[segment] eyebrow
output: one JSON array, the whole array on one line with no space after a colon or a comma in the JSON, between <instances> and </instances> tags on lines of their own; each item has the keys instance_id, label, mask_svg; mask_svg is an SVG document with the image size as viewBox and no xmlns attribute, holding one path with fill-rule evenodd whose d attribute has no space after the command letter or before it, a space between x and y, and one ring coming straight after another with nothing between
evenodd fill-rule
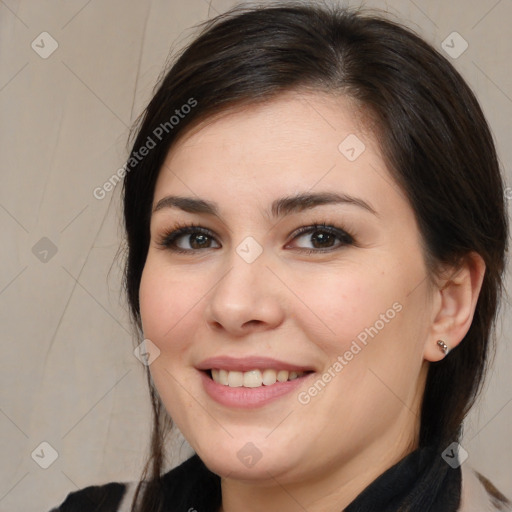
<instances>
[{"instance_id":1,"label":"eyebrow","mask_svg":"<svg viewBox=\"0 0 512 512\"><path fill-rule=\"evenodd\" d=\"M329 192L323 192L319 193L302 193L277 199L273 201L270 209L271 216L275 218L283 217L287 215L323 205L338 204L346 204L358 207L378 216L376 210L367 202L359 198L344 194L340 194ZM189 213L198 213L207 214L220 217L219 210L216 203L209 201L192 197L176 196L167 196L158 201L153 210L154 213L164 208L177 208Z\"/></svg>"}]
</instances>

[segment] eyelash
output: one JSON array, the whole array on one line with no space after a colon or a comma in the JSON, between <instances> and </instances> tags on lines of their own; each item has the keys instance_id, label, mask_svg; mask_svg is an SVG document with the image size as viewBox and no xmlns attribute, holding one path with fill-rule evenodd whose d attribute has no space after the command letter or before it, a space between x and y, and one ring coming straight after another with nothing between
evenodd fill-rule
<instances>
[{"instance_id":1,"label":"eyelash","mask_svg":"<svg viewBox=\"0 0 512 512\"><path fill-rule=\"evenodd\" d=\"M332 225L321 222L298 228L289 235L293 239L297 238L302 235L319 231L327 233L336 237L341 243L333 247L325 249L315 249L295 248L295 249L307 254L330 252L339 249L348 245L355 245L354 237L345 229ZM197 234L197 233L205 235L216 241L216 238L210 230L199 225L192 223L188 224L176 223L173 227L162 233L157 240L157 244L161 247L172 251L178 253L188 254L200 251L202 249L184 249L178 248L175 244L176 240L185 235Z\"/></svg>"}]
</instances>

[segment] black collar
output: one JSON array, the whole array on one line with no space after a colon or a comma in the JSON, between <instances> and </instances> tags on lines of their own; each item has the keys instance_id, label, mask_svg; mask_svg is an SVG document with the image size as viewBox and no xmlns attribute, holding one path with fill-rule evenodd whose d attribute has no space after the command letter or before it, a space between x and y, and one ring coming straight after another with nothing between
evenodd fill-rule
<instances>
[{"instance_id":1,"label":"black collar","mask_svg":"<svg viewBox=\"0 0 512 512\"><path fill-rule=\"evenodd\" d=\"M352 503L346 508L344 512L366 512L370 511L381 512L454 512L459 509L461 492L461 474L460 467L453 469L441 458L441 450L430 448L422 448L411 453L386 471L360 493Z\"/></svg>"}]
</instances>

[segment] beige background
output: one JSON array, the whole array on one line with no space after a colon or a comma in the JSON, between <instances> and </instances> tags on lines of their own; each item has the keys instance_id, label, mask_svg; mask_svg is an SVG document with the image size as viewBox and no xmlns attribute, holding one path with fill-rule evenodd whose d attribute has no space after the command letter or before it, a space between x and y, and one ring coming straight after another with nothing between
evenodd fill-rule
<instances>
[{"instance_id":1,"label":"beige background","mask_svg":"<svg viewBox=\"0 0 512 512\"><path fill-rule=\"evenodd\" d=\"M1 154L0 225L2 232L0 282L0 323L2 334L0 406L1 452L0 511L43 511L61 502L68 492L94 483L137 479L147 446L150 416L142 364L133 356L134 345L120 288L120 262L113 262L120 241L119 186L102 200L94 199L93 190L103 184L125 162L127 132L149 97L171 47L180 47L194 31L190 27L235 4L227 0L106 0L28 1L0 0L0 92ZM470 46L454 63L476 91L493 129L508 183L512 185L512 147L510 143L512 111L512 75L510 69L512 4L511 0L466 0L444 1L396 0L387 2L369 2L365 5L386 8L440 49L443 39L456 30ZM470 456L467 462L482 471L504 492L512 497L512 365L510 304L504 304L496 363L479 409L472 412L463 444ZM42 469L30 455L44 440L58 452L58 457L48 469ZM48 32L59 46L48 58L42 58L30 45L43 54L51 49L51 40L41 32ZM40 462L49 461L51 450L42 446L33 457ZM180 452L183 459L189 452L186 447Z\"/></svg>"}]
</instances>

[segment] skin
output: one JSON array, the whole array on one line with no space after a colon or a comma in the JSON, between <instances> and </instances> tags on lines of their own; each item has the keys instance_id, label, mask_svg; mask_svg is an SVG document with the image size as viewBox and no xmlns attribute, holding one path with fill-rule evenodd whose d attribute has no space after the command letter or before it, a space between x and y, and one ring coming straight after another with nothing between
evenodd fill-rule
<instances>
[{"instance_id":1,"label":"skin","mask_svg":"<svg viewBox=\"0 0 512 512\"><path fill-rule=\"evenodd\" d=\"M469 329L484 271L482 260L474 254L459 269L445 269L436 285L428 279L414 212L387 169L374 136L366 130L364 120L349 99L314 93L289 93L265 104L235 111L203 124L180 139L171 150L160 173L154 196L154 206L165 196L176 195L204 199L218 204L219 217L168 207L154 211L151 220L151 241L139 291L144 334L161 352L150 368L153 381L170 416L207 466L222 477L223 511L338 511L346 507L375 478L417 447L420 406L428 365L445 357L435 342L442 338L452 350ZM299 403L298 392L307 390L311 383L264 406L247 411L217 404L205 393L196 364L216 355L265 356L313 367L319 379L350 347L353 340L397 303L402 307L317 395L306 404ZM314 192L346 193L369 204L375 213L353 204L325 204L274 219L268 212L271 202L284 196ZM331 237L329 250L319 248L312 233L293 236L295 229L321 222L349 231L355 244L345 244ZM177 243L190 252L178 253L159 243L176 222L200 225L213 233L199 249L197 236L183 235ZM349 161L337 147L351 133L365 143L365 149L355 161ZM263 252L253 263L246 263L235 250L248 235L259 243ZM254 467L245 467L236 454L249 441L263 454Z\"/></svg>"}]
</instances>

